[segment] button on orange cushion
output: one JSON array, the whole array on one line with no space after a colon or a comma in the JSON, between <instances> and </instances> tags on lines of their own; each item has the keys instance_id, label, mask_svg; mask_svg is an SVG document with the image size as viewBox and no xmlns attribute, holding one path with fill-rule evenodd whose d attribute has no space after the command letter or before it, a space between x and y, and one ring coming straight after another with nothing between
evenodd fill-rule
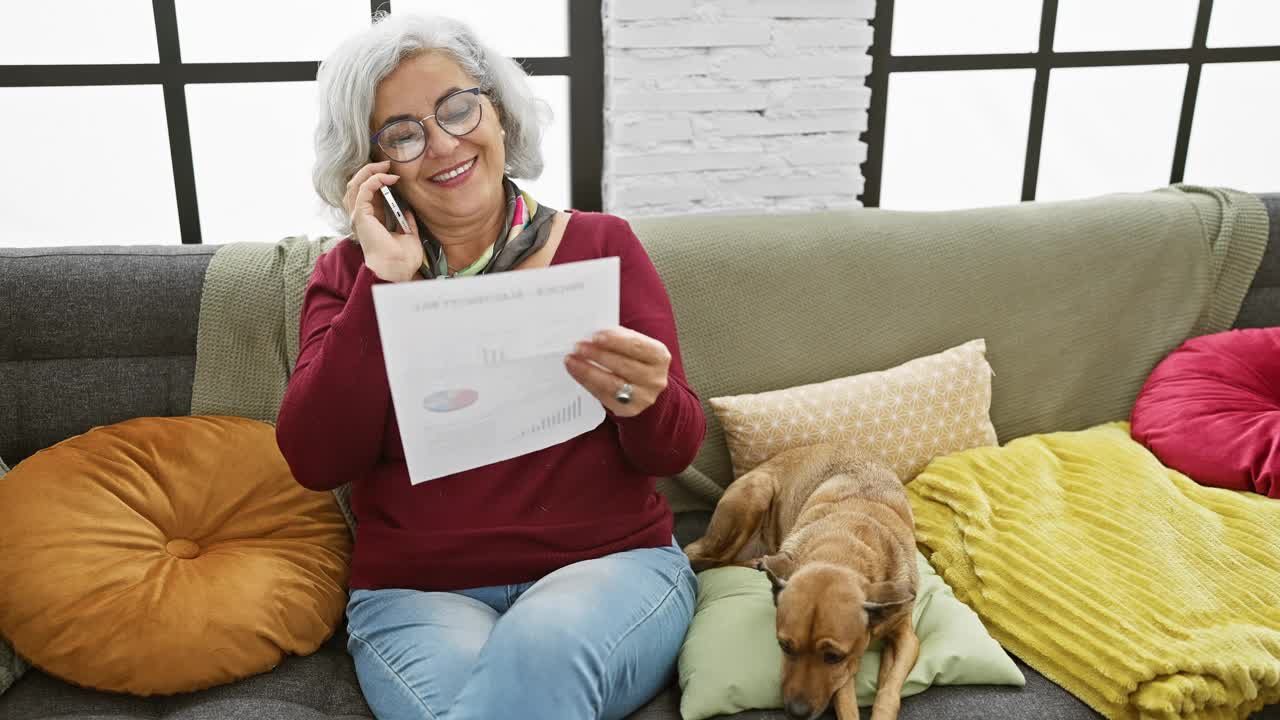
<instances>
[{"instance_id":1,"label":"button on orange cushion","mask_svg":"<svg viewBox=\"0 0 1280 720\"><path fill-rule=\"evenodd\" d=\"M350 537L332 494L308 491L293 480L268 424L232 417L140 418L90 431L32 455L0 480L0 630L20 653L51 674L88 687L146 695L198 690L270 670L288 653L311 654L331 635L343 613Z\"/></svg>"}]
</instances>

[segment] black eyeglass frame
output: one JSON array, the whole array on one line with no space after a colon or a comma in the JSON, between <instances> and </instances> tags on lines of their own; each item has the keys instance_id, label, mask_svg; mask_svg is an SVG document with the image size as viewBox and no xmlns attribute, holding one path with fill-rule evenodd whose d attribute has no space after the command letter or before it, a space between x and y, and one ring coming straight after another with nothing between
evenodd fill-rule
<instances>
[{"instance_id":1,"label":"black eyeglass frame","mask_svg":"<svg viewBox=\"0 0 1280 720\"><path fill-rule=\"evenodd\" d=\"M396 162L403 163L413 162L424 153L429 144L429 136L424 122L429 119L435 119L435 124L444 132L453 137L461 137L473 132L483 119L483 103L478 101L479 96L483 94L479 86L456 91L447 95L439 100L434 107L432 114L419 118L408 118L395 120L386 124L371 136L372 144L382 150L385 155ZM379 143L379 139L386 130L402 122L413 122L419 125L422 130L424 141L422 148L416 155L405 160L397 160ZM439 108L456 97L465 94L477 96L477 117L474 125L465 132L456 134L448 130L438 119Z\"/></svg>"}]
</instances>

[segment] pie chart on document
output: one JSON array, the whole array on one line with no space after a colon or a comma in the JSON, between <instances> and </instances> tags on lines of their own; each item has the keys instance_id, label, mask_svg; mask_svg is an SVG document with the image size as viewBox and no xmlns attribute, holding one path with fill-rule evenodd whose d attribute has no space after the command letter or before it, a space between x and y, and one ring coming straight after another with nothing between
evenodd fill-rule
<instances>
[{"instance_id":1,"label":"pie chart on document","mask_svg":"<svg viewBox=\"0 0 1280 720\"><path fill-rule=\"evenodd\" d=\"M475 403L479 397L479 393L472 389L450 389L438 391L426 396L423 401L425 409L432 412L445 413L467 408Z\"/></svg>"}]
</instances>

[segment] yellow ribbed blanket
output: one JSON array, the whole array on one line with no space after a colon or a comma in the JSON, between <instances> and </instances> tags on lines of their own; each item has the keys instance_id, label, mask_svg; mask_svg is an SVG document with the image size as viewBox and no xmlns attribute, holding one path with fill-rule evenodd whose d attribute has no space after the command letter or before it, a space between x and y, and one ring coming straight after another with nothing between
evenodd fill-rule
<instances>
[{"instance_id":1,"label":"yellow ribbed blanket","mask_svg":"<svg viewBox=\"0 0 1280 720\"><path fill-rule=\"evenodd\" d=\"M980 448L937 459L908 486L921 548L959 597L981 616L993 636L1014 654L1109 718L1245 718L1262 706L1280 701L1280 500L1202 486L1167 468L1129 436L1128 424L1119 421L1083 431L1027 436L999 448Z\"/></svg>"}]
</instances>

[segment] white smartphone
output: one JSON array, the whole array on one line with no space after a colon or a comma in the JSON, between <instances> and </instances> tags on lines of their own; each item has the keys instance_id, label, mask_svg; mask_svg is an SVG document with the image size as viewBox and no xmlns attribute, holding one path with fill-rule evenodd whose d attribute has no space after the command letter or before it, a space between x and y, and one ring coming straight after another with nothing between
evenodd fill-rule
<instances>
[{"instance_id":1,"label":"white smartphone","mask_svg":"<svg viewBox=\"0 0 1280 720\"><path fill-rule=\"evenodd\" d=\"M402 233L411 235L411 231L404 216L388 186L382 186L380 190L390 210L393 214Z\"/></svg>"}]
</instances>

